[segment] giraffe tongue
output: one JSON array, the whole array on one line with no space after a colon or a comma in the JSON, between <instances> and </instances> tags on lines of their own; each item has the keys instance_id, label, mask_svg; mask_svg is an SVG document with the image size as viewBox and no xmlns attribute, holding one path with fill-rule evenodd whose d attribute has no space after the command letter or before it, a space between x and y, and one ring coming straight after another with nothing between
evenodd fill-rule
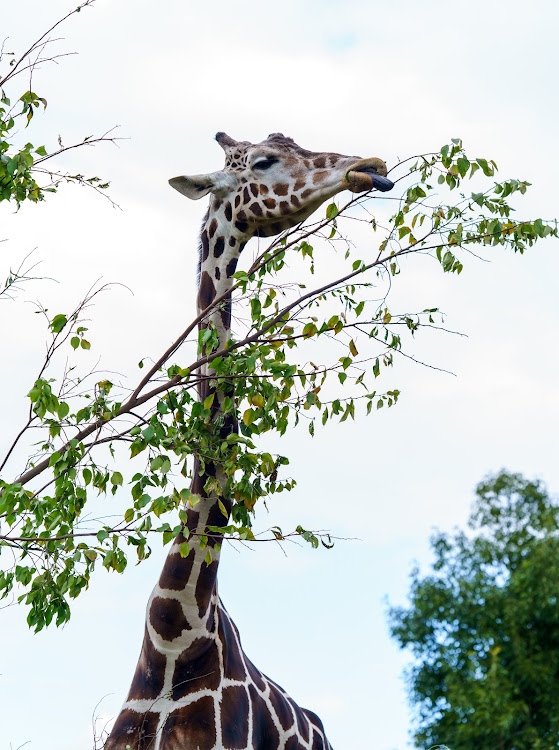
<instances>
[{"instance_id":1,"label":"giraffe tongue","mask_svg":"<svg viewBox=\"0 0 559 750\"><path fill-rule=\"evenodd\" d=\"M373 187L378 190L384 192L391 190L394 186L394 184L391 180L387 178L377 174L374 172L366 170L360 170L364 173L371 177L373 182Z\"/></svg>"}]
</instances>

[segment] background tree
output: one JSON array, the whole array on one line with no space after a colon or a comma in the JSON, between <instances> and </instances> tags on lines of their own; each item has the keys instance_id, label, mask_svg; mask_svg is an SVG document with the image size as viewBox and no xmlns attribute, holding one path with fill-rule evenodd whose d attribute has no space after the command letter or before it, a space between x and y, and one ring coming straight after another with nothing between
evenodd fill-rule
<instances>
[{"instance_id":1,"label":"background tree","mask_svg":"<svg viewBox=\"0 0 559 750\"><path fill-rule=\"evenodd\" d=\"M417 661L408 674L411 700L417 709L416 746L446 745L454 750L476 747L509 750L552 750L559 742L559 611L558 602L559 560L559 508L542 483L504 472L480 482L476 490L477 496L469 523L471 533L435 534L430 542L435 558L432 572L423 578L417 569L413 571L409 607L390 609L391 633L402 647L409 647Z\"/></svg>"}]
</instances>

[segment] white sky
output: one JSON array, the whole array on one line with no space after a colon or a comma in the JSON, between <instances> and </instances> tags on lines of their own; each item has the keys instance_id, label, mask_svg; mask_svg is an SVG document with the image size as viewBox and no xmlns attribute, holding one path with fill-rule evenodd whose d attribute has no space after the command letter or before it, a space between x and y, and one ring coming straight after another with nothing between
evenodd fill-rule
<instances>
[{"instance_id":1,"label":"white sky","mask_svg":"<svg viewBox=\"0 0 559 750\"><path fill-rule=\"evenodd\" d=\"M23 207L17 216L7 205L0 205L0 275L34 247L44 275L58 280L29 286L15 304L1 303L2 399L1 445L8 442L22 422L29 388L42 352L44 328L26 300L41 299L53 313L64 311L99 277L127 285L104 296L93 311L91 363L101 354L103 367L132 375L138 359L160 352L193 317L197 235L205 201L192 204L167 187L169 176L220 169L223 155L212 136L221 129L238 139L257 141L280 130L306 148L383 157L389 164L461 136L471 153L496 159L502 176L521 177L535 184L521 207L523 215L557 216L557 29L559 6L551 1L472 0L468 3L345 0L287 0L282 3L102 0L66 24L60 49L81 53L45 69L33 86L50 101L42 126L28 133L35 143L53 147L60 131L66 143L119 123L126 142L75 153L65 162L67 168L112 179L112 196L124 209L118 212L91 191L69 187L40 206ZM402 362L384 382L404 392L397 409L320 431L313 440L300 430L277 447L290 455L298 491L273 501L260 524L290 527L298 523L360 540L338 543L332 552L294 547L286 558L273 546L224 553L220 570L220 593L239 627L246 652L260 668L285 687L299 703L320 713L334 748L405 749L410 724L401 672L406 660L387 636L385 596L393 603L404 602L412 560L427 562L429 532L465 521L475 485L486 473L504 467L545 479L552 490L559 487L556 439L558 358L557 241L548 241L517 258L495 251L491 264L470 260L460 278L444 277L433 264L409 263L400 296L408 307L441 306L450 327L468 333L468 339L424 335L415 349L421 358L455 372L457 378ZM160 551L145 564L119 577L100 571L89 592L75 603L72 621L62 630L32 635L26 629L24 609L3 609L0 654L0 750L25 746L35 750L75 750L92 747L91 716L99 700L102 717L115 716L128 689L141 643L144 606L163 559ZM61 0L20 0L3 11L0 35L19 51L72 6Z\"/></svg>"}]
</instances>

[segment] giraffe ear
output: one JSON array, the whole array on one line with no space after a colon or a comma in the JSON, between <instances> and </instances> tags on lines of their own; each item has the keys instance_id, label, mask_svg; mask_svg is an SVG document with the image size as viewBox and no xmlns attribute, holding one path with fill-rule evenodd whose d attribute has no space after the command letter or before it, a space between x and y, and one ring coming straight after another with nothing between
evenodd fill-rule
<instances>
[{"instance_id":1,"label":"giraffe ear","mask_svg":"<svg viewBox=\"0 0 559 750\"><path fill-rule=\"evenodd\" d=\"M169 179L169 184L180 193L193 200L198 200L210 193L216 186L215 175L208 174L206 175L184 176L179 176Z\"/></svg>"}]
</instances>

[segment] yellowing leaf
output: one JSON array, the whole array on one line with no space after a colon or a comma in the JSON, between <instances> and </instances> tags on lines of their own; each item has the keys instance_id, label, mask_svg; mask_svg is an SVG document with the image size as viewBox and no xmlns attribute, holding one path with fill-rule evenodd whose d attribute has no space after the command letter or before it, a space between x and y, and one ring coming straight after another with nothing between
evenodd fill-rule
<instances>
[{"instance_id":1,"label":"yellowing leaf","mask_svg":"<svg viewBox=\"0 0 559 750\"><path fill-rule=\"evenodd\" d=\"M248 409L244 412L243 417L243 421L245 425L249 426L254 422L256 415L256 411L252 409Z\"/></svg>"}]
</instances>

